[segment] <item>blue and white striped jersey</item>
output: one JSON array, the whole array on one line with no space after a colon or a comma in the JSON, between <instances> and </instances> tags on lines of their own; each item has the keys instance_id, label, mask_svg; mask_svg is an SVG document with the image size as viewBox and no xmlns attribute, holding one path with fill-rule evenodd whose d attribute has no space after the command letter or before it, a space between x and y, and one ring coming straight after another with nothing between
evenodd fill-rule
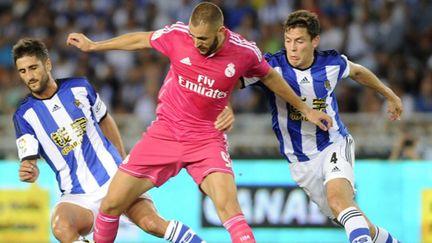
<instances>
[{"instance_id":1,"label":"blue and white striped jersey","mask_svg":"<svg viewBox=\"0 0 432 243\"><path fill-rule=\"evenodd\" d=\"M313 64L308 68L304 70L292 67L287 60L285 50L281 50L274 54L266 54L265 58L274 69L280 73L295 92L309 107L325 112L333 118L333 127L328 131L324 131L310 122L305 122L305 117L296 109L287 103L259 82L257 84L264 88L269 99L272 113L272 123L273 129L280 143L280 151L289 162L298 162L307 161L316 157L318 153L334 142L348 135L348 130L342 122L339 115L337 102L334 90L339 80L348 77L349 73L348 59L344 56L333 50L325 51L315 51L315 56ZM255 83L258 79L252 79L244 78L244 86Z\"/></svg>"},{"instance_id":2,"label":"blue and white striped jersey","mask_svg":"<svg viewBox=\"0 0 432 243\"><path fill-rule=\"evenodd\" d=\"M47 99L38 99L30 95L21 103L14 115L14 124L16 132L18 153L20 160L43 157L55 173L59 188L63 194L74 194L95 192L113 176L122 160L114 145L105 137L98 123L107 113L107 108L86 78L57 79L58 89L52 97Z\"/></svg>"}]
</instances>

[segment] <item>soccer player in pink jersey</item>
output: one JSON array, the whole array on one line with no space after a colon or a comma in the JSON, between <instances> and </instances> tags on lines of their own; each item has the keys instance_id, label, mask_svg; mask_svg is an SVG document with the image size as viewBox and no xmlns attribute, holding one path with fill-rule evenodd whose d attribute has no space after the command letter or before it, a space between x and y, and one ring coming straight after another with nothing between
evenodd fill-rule
<instances>
[{"instance_id":1,"label":"soccer player in pink jersey","mask_svg":"<svg viewBox=\"0 0 432 243\"><path fill-rule=\"evenodd\" d=\"M144 192L154 187L158 187L185 168L204 193L210 197L221 221L235 243L248 243L255 242L253 234L243 215L237 199L237 192L225 135L222 131L215 128L214 123L217 116L228 104L231 93L240 77L259 78L267 87L303 113L308 120L324 130L332 126L332 120L326 114L312 109L305 105L277 72L269 66L254 43L246 40L223 26L223 14L219 7L211 3L205 2L199 4L194 8L188 25L177 23L153 32L142 32L128 33L105 41L93 42L81 33L72 33L68 36L67 43L87 52L107 50L137 50L145 48L154 48L170 59L171 67L160 90L156 112L157 117L120 167L110 185L108 193L101 205L95 228L94 238L98 243L113 242L117 232L119 215Z\"/></svg>"}]
</instances>

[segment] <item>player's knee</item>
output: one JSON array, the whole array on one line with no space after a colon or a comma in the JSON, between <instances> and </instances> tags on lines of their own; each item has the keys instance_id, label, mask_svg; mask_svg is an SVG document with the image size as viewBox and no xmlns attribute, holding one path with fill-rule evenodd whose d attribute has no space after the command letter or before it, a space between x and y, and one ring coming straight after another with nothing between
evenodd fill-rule
<instances>
[{"instance_id":1,"label":"player's knee","mask_svg":"<svg viewBox=\"0 0 432 243\"><path fill-rule=\"evenodd\" d=\"M111 197L105 197L101 204L100 209L103 212L112 215L118 215L122 214L122 209L121 204L122 202Z\"/></svg>"},{"instance_id":2,"label":"player's knee","mask_svg":"<svg viewBox=\"0 0 432 243\"><path fill-rule=\"evenodd\" d=\"M79 235L77 231L73 225L68 221L64 220L59 220L55 222L54 222L52 226L52 230L55 237L55 238L61 242L71 242L79 237Z\"/></svg>"},{"instance_id":3,"label":"player's knee","mask_svg":"<svg viewBox=\"0 0 432 243\"><path fill-rule=\"evenodd\" d=\"M213 200L213 202L215 207L218 211L225 210L226 210L228 203L228 198L224 196L222 197L215 197Z\"/></svg>"},{"instance_id":4,"label":"player's knee","mask_svg":"<svg viewBox=\"0 0 432 243\"><path fill-rule=\"evenodd\" d=\"M241 211L236 197L231 198L227 196L221 196L223 197L218 197L213 200L214 205L216 209L219 213L230 215L237 213Z\"/></svg>"}]
</instances>

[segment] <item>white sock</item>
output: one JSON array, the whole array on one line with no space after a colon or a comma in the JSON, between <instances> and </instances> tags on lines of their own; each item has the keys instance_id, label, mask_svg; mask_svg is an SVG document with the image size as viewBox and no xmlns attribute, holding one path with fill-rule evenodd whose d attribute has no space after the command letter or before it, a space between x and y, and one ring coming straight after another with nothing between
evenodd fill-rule
<instances>
[{"instance_id":1,"label":"white sock","mask_svg":"<svg viewBox=\"0 0 432 243\"><path fill-rule=\"evenodd\" d=\"M171 220L164 235L164 239L170 242L177 243L205 243L195 232L186 225L180 222L175 220Z\"/></svg>"},{"instance_id":2,"label":"white sock","mask_svg":"<svg viewBox=\"0 0 432 243\"><path fill-rule=\"evenodd\" d=\"M181 228L180 222L172 220L170 220L166 231L164 235L164 239L170 241L177 238L179 233L177 229L180 228Z\"/></svg>"},{"instance_id":3,"label":"white sock","mask_svg":"<svg viewBox=\"0 0 432 243\"><path fill-rule=\"evenodd\" d=\"M351 243L373 243L371 238L370 233L367 222L361 212L354 207L348 207L339 214L337 218L338 220L344 227L348 238Z\"/></svg>"},{"instance_id":4,"label":"white sock","mask_svg":"<svg viewBox=\"0 0 432 243\"><path fill-rule=\"evenodd\" d=\"M389 242L394 243L399 243L399 241L395 238L392 237L386 229L379 227L375 226L375 232L376 232L374 237L373 240L374 243L385 243Z\"/></svg>"}]
</instances>

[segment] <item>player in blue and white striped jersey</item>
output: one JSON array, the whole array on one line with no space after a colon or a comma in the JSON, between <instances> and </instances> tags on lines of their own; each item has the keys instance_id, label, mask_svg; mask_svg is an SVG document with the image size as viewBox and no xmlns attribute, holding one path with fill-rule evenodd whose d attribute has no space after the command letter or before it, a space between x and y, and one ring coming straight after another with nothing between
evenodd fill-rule
<instances>
[{"instance_id":1,"label":"player in blue and white striped jersey","mask_svg":"<svg viewBox=\"0 0 432 243\"><path fill-rule=\"evenodd\" d=\"M21 161L19 172L20 180L27 182L35 182L39 175L39 171L36 164L39 157L43 157L54 172L62 195L52 214L52 228L54 236L61 242L71 242L81 237L91 233L100 204L107 192L109 184L119 165L126 154L121 139L117 126L104 104L88 81L84 78L69 78L54 80L51 74L52 65L45 45L39 40L27 38L20 40L13 48L13 57L20 77L31 92L19 106L13 118L16 131L18 154ZM203 242L200 238L185 225L177 221L166 221L157 214L151 199L148 195L144 194L135 201L125 213L132 221L147 232L159 237L163 237L171 242ZM183 241L186 237L190 241Z\"/></svg>"},{"instance_id":2,"label":"player in blue and white striped jersey","mask_svg":"<svg viewBox=\"0 0 432 243\"><path fill-rule=\"evenodd\" d=\"M343 79L349 77L366 86L375 90L384 96L388 102L388 110L391 120L399 119L402 109L401 100L370 71L361 65L353 63L344 56L333 50L327 51L319 51L315 49L319 43L319 22L316 15L308 11L300 10L290 14L285 24L284 42L285 48L274 54L266 54L267 61L284 77L286 81L301 98L310 106L317 110L323 111L333 118L333 126L328 131L324 131L306 120L304 115L262 85L268 95L272 112L272 122L274 131L280 143L280 151L289 162L290 170L293 178L298 184L319 207L324 214L343 225L350 242L376 242L380 243L397 242L386 230L375 226L371 223L354 202L354 142L340 118L338 111L338 106L334 90L338 82ZM258 80L251 78L244 78L244 86L254 83Z\"/></svg>"},{"instance_id":3,"label":"player in blue and white striped jersey","mask_svg":"<svg viewBox=\"0 0 432 243\"><path fill-rule=\"evenodd\" d=\"M114 146L105 136L98 124L108 115L105 105L85 78L56 79L57 89L50 98L40 98L34 94L26 97L17 110L14 116L19 156L20 160L32 158L42 155L56 175L60 189L63 194L78 194L93 193L99 190L112 177L121 161L121 157ZM28 85L36 85L38 81L34 79ZM20 65L23 59L18 59Z\"/></svg>"}]
</instances>

